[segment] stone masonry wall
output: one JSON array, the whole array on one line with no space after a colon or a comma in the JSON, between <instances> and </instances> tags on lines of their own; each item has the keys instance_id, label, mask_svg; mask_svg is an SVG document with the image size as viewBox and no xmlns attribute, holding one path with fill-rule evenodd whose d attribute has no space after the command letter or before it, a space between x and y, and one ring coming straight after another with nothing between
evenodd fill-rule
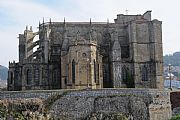
<instances>
[{"instance_id":1,"label":"stone masonry wall","mask_svg":"<svg viewBox=\"0 0 180 120\"><path fill-rule=\"evenodd\" d=\"M133 118L133 120L168 120L171 116L171 107L169 93L164 91L157 90L151 89L104 89L94 90L89 89L85 90L60 90L38 91L32 91L10 92L0 92L0 100L7 99L17 99L22 98L20 99L37 98L42 99L46 108L53 117L58 119L59 118L69 120L80 120L99 119L103 120L109 118L110 120L118 117L123 116L127 118Z\"/></svg>"}]
</instances>

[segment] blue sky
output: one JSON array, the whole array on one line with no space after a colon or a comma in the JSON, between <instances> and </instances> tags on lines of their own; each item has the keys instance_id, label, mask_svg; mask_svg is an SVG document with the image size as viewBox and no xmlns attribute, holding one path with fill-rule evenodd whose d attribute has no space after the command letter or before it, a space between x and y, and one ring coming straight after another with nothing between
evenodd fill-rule
<instances>
[{"instance_id":1,"label":"blue sky","mask_svg":"<svg viewBox=\"0 0 180 120\"><path fill-rule=\"evenodd\" d=\"M180 13L180 0L170 0L172 1L166 0L0 0L0 60L0 64L3 65L8 66L8 62L13 60L18 61L18 34L23 33L26 25L33 26L33 30L37 32L37 28L39 21L43 22L42 21L43 16L48 22L51 17L52 21L63 21L64 16L67 21L89 21L90 17L94 22L97 21L107 22L107 17L111 23L115 19L117 14L125 14L125 10L127 9L129 14L142 14L148 10L152 10L152 19L157 19L163 21L163 48L164 54L171 54L176 51L180 51L179 42Z\"/></svg>"}]
</instances>

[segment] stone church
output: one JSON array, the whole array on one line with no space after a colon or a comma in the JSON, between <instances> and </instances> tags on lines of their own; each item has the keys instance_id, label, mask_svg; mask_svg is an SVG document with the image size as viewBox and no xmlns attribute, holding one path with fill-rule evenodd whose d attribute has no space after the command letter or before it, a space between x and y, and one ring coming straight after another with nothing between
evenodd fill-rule
<instances>
[{"instance_id":1,"label":"stone church","mask_svg":"<svg viewBox=\"0 0 180 120\"><path fill-rule=\"evenodd\" d=\"M106 88L155 88L159 89L163 88L163 76L162 41L162 28L161 26L162 22L155 19L151 21L151 11L147 11L142 15L130 15L118 14L116 19L114 19L114 23L106 22L91 22L91 18L89 22L65 22L65 18L63 22L51 22L51 18L49 22L39 23L39 29L37 32L33 32L32 27L28 28L27 26L23 34L19 34L19 62L9 62L8 83L8 90L19 90L54 89L84 89L89 88L93 89Z\"/></svg>"}]
</instances>

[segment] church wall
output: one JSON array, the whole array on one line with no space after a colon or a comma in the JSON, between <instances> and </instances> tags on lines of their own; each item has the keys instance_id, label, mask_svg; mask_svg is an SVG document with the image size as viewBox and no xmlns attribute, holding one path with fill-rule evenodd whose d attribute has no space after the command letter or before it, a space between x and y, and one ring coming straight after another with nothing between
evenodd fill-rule
<instances>
[{"instance_id":1,"label":"church wall","mask_svg":"<svg viewBox=\"0 0 180 120\"><path fill-rule=\"evenodd\" d=\"M20 34L19 53L20 66L22 65L22 74L20 74L19 81L23 80L22 82L18 82L23 86L22 89L26 89L25 78L26 69L25 67L33 69L32 74L32 78L33 82L38 82L38 80L34 78L36 75L34 68L35 63L40 63L40 78L39 82L42 87L33 86L35 87L32 89L47 89L70 88L77 88L82 85L87 85L87 79L91 80L96 79L92 76L98 76L99 85L89 81L93 85L100 89L103 83L104 87L112 87L113 85L114 76L121 75L117 78L122 79L121 73L117 71L125 64L129 69L131 76L133 81L134 87L157 88L162 88L163 84L162 77L162 33L161 22L157 20L151 20L151 15L149 11L142 15L123 15L119 14L115 20L115 23L103 22L51 22L43 23L39 25L39 32L33 32L32 29L28 30L27 27L23 34ZM118 51L121 56L121 60L117 65L112 59L115 55L111 56L113 44L116 39L119 42L121 51L122 52ZM87 42L92 39L95 40L97 44L96 48L92 45L78 46L77 47L73 46L77 40L83 40ZM75 79L77 80L73 85L72 76L72 62L73 58L75 62ZM32 49L27 48L31 48L35 44L40 45L36 52L32 53ZM33 43L33 37L38 34L40 39L37 43ZM87 52L87 58L82 56L83 52ZM147 71L149 74L142 75L143 71ZM145 80L145 78L148 76L148 81L142 80L143 76ZM98 66L100 70L98 70L93 66ZM20 67L16 69L20 71L21 71ZM121 87L127 87L125 84ZM25 53L23 53L23 49L25 49ZM95 59L95 63L93 62ZM88 66L87 61L89 64Z\"/></svg>"}]
</instances>

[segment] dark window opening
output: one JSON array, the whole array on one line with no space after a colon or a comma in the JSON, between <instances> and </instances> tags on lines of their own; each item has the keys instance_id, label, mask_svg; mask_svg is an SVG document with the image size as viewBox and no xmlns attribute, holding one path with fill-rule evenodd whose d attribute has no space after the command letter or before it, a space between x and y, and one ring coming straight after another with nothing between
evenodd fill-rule
<instances>
[{"instance_id":1,"label":"dark window opening","mask_svg":"<svg viewBox=\"0 0 180 120\"><path fill-rule=\"evenodd\" d=\"M27 78L27 83L28 85L31 84L32 78L32 72L29 68L27 71L26 77L27 76L27 77L26 80Z\"/></svg>"},{"instance_id":2,"label":"dark window opening","mask_svg":"<svg viewBox=\"0 0 180 120\"><path fill-rule=\"evenodd\" d=\"M129 69L130 68L128 68L125 66L123 66L122 69L122 82L127 85L125 86L128 88L134 88L135 86L134 82L134 78L133 78L131 73Z\"/></svg>"},{"instance_id":3,"label":"dark window opening","mask_svg":"<svg viewBox=\"0 0 180 120\"><path fill-rule=\"evenodd\" d=\"M128 74L127 69L124 65L122 68L122 79L123 83L127 83L126 82L128 78Z\"/></svg>"},{"instance_id":4,"label":"dark window opening","mask_svg":"<svg viewBox=\"0 0 180 120\"><path fill-rule=\"evenodd\" d=\"M73 58L72 65L72 83L75 83L75 62Z\"/></svg>"},{"instance_id":5,"label":"dark window opening","mask_svg":"<svg viewBox=\"0 0 180 120\"><path fill-rule=\"evenodd\" d=\"M10 72L10 84L13 84L13 72Z\"/></svg>"},{"instance_id":6,"label":"dark window opening","mask_svg":"<svg viewBox=\"0 0 180 120\"><path fill-rule=\"evenodd\" d=\"M121 57L124 58L129 58L129 46L121 46Z\"/></svg>"},{"instance_id":7,"label":"dark window opening","mask_svg":"<svg viewBox=\"0 0 180 120\"><path fill-rule=\"evenodd\" d=\"M111 70L112 66L111 65L109 56L105 56L105 58L104 56L102 60L103 64L102 63L103 67L102 65L103 73L103 87L106 88L112 88L113 87L113 83L111 79L111 74L112 76Z\"/></svg>"},{"instance_id":8,"label":"dark window opening","mask_svg":"<svg viewBox=\"0 0 180 120\"><path fill-rule=\"evenodd\" d=\"M144 65L142 68L142 81L148 81L148 68Z\"/></svg>"},{"instance_id":9,"label":"dark window opening","mask_svg":"<svg viewBox=\"0 0 180 120\"><path fill-rule=\"evenodd\" d=\"M66 86L67 84L67 78L65 76L64 82Z\"/></svg>"}]
</instances>

